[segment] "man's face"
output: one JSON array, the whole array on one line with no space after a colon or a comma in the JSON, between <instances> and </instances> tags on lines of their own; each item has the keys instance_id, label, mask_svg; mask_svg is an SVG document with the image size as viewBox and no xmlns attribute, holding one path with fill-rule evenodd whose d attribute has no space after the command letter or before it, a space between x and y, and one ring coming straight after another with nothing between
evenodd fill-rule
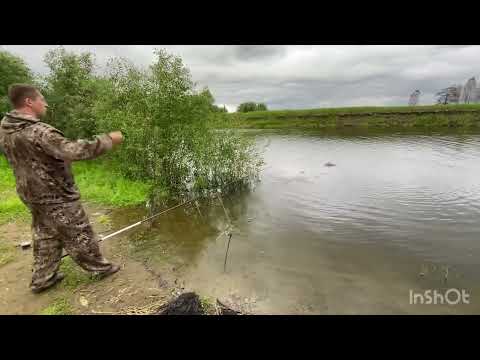
<instances>
[{"instance_id":1,"label":"man's face","mask_svg":"<svg viewBox=\"0 0 480 360\"><path fill-rule=\"evenodd\" d=\"M38 96L35 99L27 98L26 101L27 106L31 108L35 115L39 118L43 117L45 116L47 111L48 105L44 98L42 94L38 92Z\"/></svg>"}]
</instances>

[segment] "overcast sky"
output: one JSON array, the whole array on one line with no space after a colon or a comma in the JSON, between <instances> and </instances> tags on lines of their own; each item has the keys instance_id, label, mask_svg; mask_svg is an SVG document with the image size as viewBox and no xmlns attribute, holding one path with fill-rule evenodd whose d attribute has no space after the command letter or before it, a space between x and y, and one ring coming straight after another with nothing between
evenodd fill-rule
<instances>
[{"instance_id":1,"label":"overcast sky","mask_svg":"<svg viewBox=\"0 0 480 360\"><path fill-rule=\"evenodd\" d=\"M94 52L98 65L104 64L108 58L118 56L125 57L142 66L148 66L154 59L153 48L165 48L168 52L181 56L199 87L208 86L219 105L226 105L230 112L240 103L247 101L265 102L270 109L290 109L345 106L384 105L407 105L410 94L416 89L421 90L420 104L433 104L434 93L444 87L459 83L464 84L471 76L480 77L480 46L447 45L443 46L349 46L315 45L311 46L255 45L206 46L202 45L155 46L133 45L74 46L66 45L66 50ZM3 45L2 48L24 58L34 72L47 72L42 58L47 50L56 46L27 46Z\"/></svg>"}]
</instances>

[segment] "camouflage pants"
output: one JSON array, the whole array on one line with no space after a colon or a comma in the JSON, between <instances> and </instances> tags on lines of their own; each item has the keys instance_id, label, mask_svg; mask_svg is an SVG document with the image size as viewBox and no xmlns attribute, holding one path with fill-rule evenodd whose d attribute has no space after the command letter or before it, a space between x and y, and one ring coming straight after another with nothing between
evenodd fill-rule
<instances>
[{"instance_id":1,"label":"camouflage pants","mask_svg":"<svg viewBox=\"0 0 480 360\"><path fill-rule=\"evenodd\" d=\"M112 264L102 256L96 236L90 224L87 216L80 202L76 202L51 205L29 205L32 215L33 249L34 259L32 280L30 287L35 290L44 287L56 274L59 269L63 248L79 266L88 271L100 273L111 270Z\"/></svg>"}]
</instances>

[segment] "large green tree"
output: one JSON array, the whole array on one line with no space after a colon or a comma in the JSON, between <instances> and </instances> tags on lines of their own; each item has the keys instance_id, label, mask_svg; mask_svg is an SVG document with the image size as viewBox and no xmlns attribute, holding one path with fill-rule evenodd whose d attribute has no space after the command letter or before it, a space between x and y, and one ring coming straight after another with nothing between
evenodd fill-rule
<instances>
[{"instance_id":1,"label":"large green tree","mask_svg":"<svg viewBox=\"0 0 480 360\"><path fill-rule=\"evenodd\" d=\"M14 55L6 51L0 51L0 115L2 115L9 110L11 106L8 100L8 87L14 83L33 83L33 76L31 71L22 58Z\"/></svg>"},{"instance_id":2,"label":"large green tree","mask_svg":"<svg viewBox=\"0 0 480 360\"><path fill-rule=\"evenodd\" d=\"M93 107L97 94L99 83L94 75L94 56L90 53L84 53L78 54L66 51L63 47L59 47L48 52L45 56L44 60L49 69L49 73L43 78L41 89L50 107L47 117L45 121L49 123L63 131L67 137L76 138L90 137L96 133L96 122L93 113Z\"/></svg>"}]
</instances>

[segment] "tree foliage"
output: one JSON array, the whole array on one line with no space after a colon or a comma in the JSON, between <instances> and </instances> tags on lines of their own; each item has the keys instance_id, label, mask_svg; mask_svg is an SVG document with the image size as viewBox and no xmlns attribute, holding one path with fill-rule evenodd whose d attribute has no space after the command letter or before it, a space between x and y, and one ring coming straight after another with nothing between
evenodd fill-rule
<instances>
[{"instance_id":1,"label":"tree foliage","mask_svg":"<svg viewBox=\"0 0 480 360\"><path fill-rule=\"evenodd\" d=\"M48 74L39 78L39 86L50 106L46 121L65 133L68 138L87 138L95 134L119 130L123 132L125 140L121 147L107 156L117 170L127 177L135 179L147 179L155 185L153 195L159 190L163 195L178 196L193 192L197 193L219 188L226 189L226 185L246 180L256 174L260 163L252 141L232 131L216 131L210 125L210 116L222 116L222 109L214 105L215 100L209 89L197 90L188 69L183 63L181 58L168 53L164 49L156 50L154 62L148 68L142 68L123 58L111 58L102 73L97 73L93 54L68 52L62 46L47 53L44 60L49 70ZM23 64L17 59L14 64Z\"/></svg>"},{"instance_id":2,"label":"tree foliage","mask_svg":"<svg viewBox=\"0 0 480 360\"><path fill-rule=\"evenodd\" d=\"M31 71L21 58L5 51L0 51L0 113L2 115L10 110L11 106L8 100L8 87L15 83L33 83L33 75Z\"/></svg>"},{"instance_id":3,"label":"tree foliage","mask_svg":"<svg viewBox=\"0 0 480 360\"><path fill-rule=\"evenodd\" d=\"M212 113L213 97L208 89L196 91L189 71L183 64L180 58L169 54L163 50L155 51L156 60L148 69L141 69L125 59L113 59L108 66L109 72L104 78L104 85L101 90L95 111L99 131L107 131L114 128L120 129L126 135L126 143L114 154L126 176L137 178L150 178L157 184L157 188L166 189L173 195L180 195L192 191L200 191L220 187L254 173L259 165L251 142L232 132L219 133L210 128L207 120Z\"/></svg>"},{"instance_id":4,"label":"tree foliage","mask_svg":"<svg viewBox=\"0 0 480 360\"><path fill-rule=\"evenodd\" d=\"M94 103L97 99L98 88L102 85L94 75L94 59L91 53L76 54L72 52L67 52L62 46L50 51L45 55L44 60L50 71L48 75L42 79L41 89L50 107L47 117L45 121L62 130L67 137L90 137L96 133L96 124L93 112Z\"/></svg>"},{"instance_id":5,"label":"tree foliage","mask_svg":"<svg viewBox=\"0 0 480 360\"><path fill-rule=\"evenodd\" d=\"M244 112L263 111L267 111L267 107L265 104L261 103L250 102L246 102L241 104L240 104L237 109L237 112Z\"/></svg>"}]
</instances>

